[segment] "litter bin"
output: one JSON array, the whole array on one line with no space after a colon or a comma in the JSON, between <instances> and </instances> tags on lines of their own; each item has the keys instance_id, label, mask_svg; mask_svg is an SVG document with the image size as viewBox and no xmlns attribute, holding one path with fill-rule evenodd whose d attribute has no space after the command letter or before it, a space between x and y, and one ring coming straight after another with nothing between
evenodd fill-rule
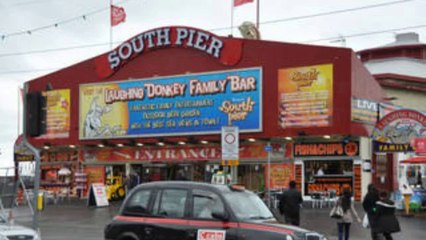
<instances>
[{"instance_id":1,"label":"litter bin","mask_svg":"<svg viewBox=\"0 0 426 240\"><path fill-rule=\"evenodd\" d=\"M42 192L38 193L37 200L37 210L40 211L44 210L44 194L45 193Z\"/></svg>"}]
</instances>

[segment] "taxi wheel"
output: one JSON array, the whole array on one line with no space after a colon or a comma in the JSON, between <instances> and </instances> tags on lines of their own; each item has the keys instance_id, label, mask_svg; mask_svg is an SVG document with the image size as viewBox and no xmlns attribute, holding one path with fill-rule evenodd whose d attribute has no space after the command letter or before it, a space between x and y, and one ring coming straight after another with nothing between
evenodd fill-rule
<instances>
[{"instance_id":1,"label":"taxi wheel","mask_svg":"<svg viewBox=\"0 0 426 240\"><path fill-rule=\"evenodd\" d=\"M125 191L123 187L121 187L117 189L116 194L118 199L123 199L125 196Z\"/></svg>"}]
</instances>

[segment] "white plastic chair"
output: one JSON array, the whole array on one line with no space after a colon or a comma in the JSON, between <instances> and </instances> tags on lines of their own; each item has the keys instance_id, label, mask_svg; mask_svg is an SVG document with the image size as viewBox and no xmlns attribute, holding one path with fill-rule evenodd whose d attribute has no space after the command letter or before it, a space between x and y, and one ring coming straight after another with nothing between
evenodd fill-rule
<instances>
[{"instance_id":1,"label":"white plastic chair","mask_svg":"<svg viewBox=\"0 0 426 240\"><path fill-rule=\"evenodd\" d=\"M312 202L312 208L317 208L315 207L322 208L324 203L325 203L325 198L323 194L319 192L316 192L311 194Z\"/></svg>"}]
</instances>

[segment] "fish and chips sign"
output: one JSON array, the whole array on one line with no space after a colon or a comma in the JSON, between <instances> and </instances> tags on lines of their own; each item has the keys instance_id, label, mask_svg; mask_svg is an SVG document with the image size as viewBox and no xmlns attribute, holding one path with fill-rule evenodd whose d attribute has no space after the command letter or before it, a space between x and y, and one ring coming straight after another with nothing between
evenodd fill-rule
<instances>
[{"instance_id":1,"label":"fish and chips sign","mask_svg":"<svg viewBox=\"0 0 426 240\"><path fill-rule=\"evenodd\" d=\"M419 138L426 137L426 116L418 111L412 110L404 109L391 112L382 118L376 125L372 133L374 152L409 152L414 151L413 146L410 144L414 138Z\"/></svg>"}]
</instances>

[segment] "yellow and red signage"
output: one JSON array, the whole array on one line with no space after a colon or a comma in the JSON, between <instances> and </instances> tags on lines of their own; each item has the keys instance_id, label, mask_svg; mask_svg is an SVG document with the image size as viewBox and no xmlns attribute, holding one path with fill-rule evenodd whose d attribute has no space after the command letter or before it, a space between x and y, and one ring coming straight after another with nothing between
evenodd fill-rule
<instances>
[{"instance_id":1,"label":"yellow and red signage","mask_svg":"<svg viewBox=\"0 0 426 240\"><path fill-rule=\"evenodd\" d=\"M121 161L133 161L156 162L181 161L215 160L221 160L221 150L220 146L210 145L204 146L181 146L159 147L147 147L135 149L136 148L116 148L94 149L80 151L80 159L89 162ZM264 149L264 144L246 144L240 146L240 159L265 159L268 157L268 153ZM291 152L289 148L285 153L281 152L281 160L291 156ZM280 153L276 153L277 156Z\"/></svg>"},{"instance_id":2,"label":"yellow and red signage","mask_svg":"<svg viewBox=\"0 0 426 240\"><path fill-rule=\"evenodd\" d=\"M71 105L70 96L70 89L60 89L58 90L53 90L45 91L41 94L46 98L46 133L38 137L42 139L65 138L69 138L70 124L70 103Z\"/></svg>"},{"instance_id":3,"label":"yellow and red signage","mask_svg":"<svg viewBox=\"0 0 426 240\"><path fill-rule=\"evenodd\" d=\"M359 142L350 142L346 143L342 142L332 142L328 143L312 143L294 144L294 157L311 156L357 156L359 153Z\"/></svg>"},{"instance_id":4,"label":"yellow and red signage","mask_svg":"<svg viewBox=\"0 0 426 240\"><path fill-rule=\"evenodd\" d=\"M330 126L333 114L333 64L318 65L281 69L278 72L278 99L279 123L282 128L307 127L325 127Z\"/></svg>"},{"instance_id":5,"label":"yellow and red signage","mask_svg":"<svg viewBox=\"0 0 426 240\"><path fill-rule=\"evenodd\" d=\"M294 164L290 163L286 163L284 164L271 164L270 167L270 185L269 185L271 189L284 189L289 187L289 182L295 179L295 177ZM265 179L268 179L268 170L266 166L265 169Z\"/></svg>"}]
</instances>

